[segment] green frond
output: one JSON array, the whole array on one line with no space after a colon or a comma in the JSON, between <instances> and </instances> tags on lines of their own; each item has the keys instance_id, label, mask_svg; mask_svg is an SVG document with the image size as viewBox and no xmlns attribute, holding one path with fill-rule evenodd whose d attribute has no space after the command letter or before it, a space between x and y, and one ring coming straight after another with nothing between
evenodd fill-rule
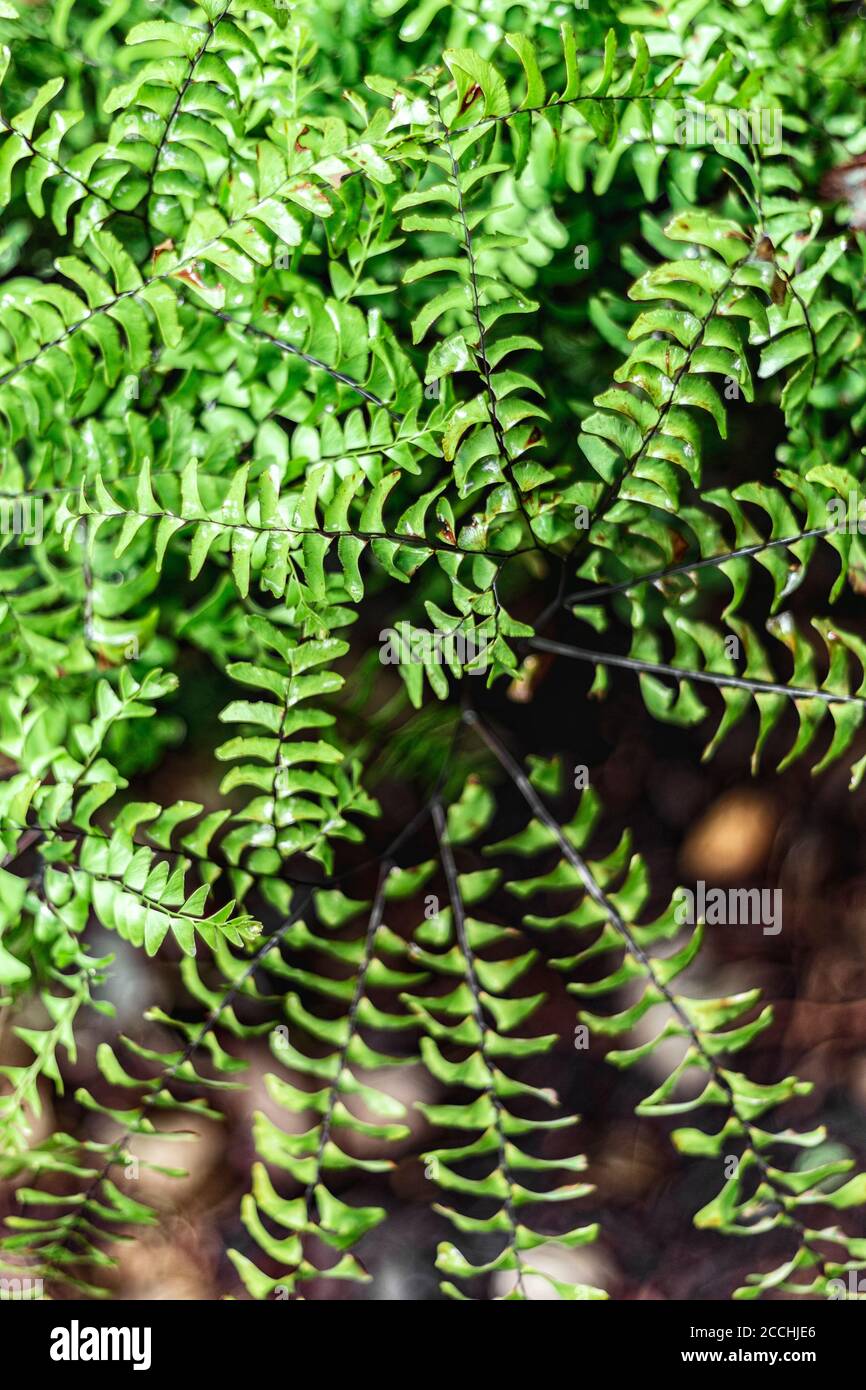
<instances>
[{"instance_id":1,"label":"green frond","mask_svg":"<svg viewBox=\"0 0 866 1390\"><path fill-rule=\"evenodd\" d=\"M463 1104L422 1105L424 1116L437 1127L461 1131L460 1143L431 1149L423 1155L426 1175L447 1194L457 1194L472 1202L489 1201L497 1207L494 1215L480 1220L448 1207L437 1208L463 1233L497 1233L503 1247L495 1258L476 1265L449 1242L439 1245L437 1268L450 1278L442 1288L454 1297L465 1297L449 1280L471 1280L482 1275L506 1276L506 1298L525 1300L527 1278L534 1276L548 1283L561 1298L582 1300L606 1297L600 1289L567 1285L531 1265L523 1256L541 1244L570 1248L594 1241L599 1229L594 1223L553 1236L541 1236L520 1218L522 1208L554 1202L573 1202L592 1193L592 1186L572 1178L588 1166L583 1155L541 1157L533 1140L577 1122L573 1117L528 1118L520 1113L522 1101L542 1102L548 1109L558 1104L555 1092L516 1080L509 1072L515 1060L545 1054L559 1041L556 1034L522 1036L514 1032L544 1003L544 995L511 995L512 988L526 973L537 957L514 930L466 913L467 905L475 911L499 881L499 871L459 874L454 850L478 838L495 810L492 798L471 778L446 817L439 802L432 809L449 901L425 921L417 932L413 956L445 984L448 992L404 998L423 1026L422 1057L433 1076L449 1087L460 1086L473 1096ZM480 1158L488 1170L482 1178L459 1172L461 1164ZM455 1045L465 1054L460 1061L448 1061L446 1054ZM462 1137L467 1131L478 1136L465 1143ZM487 950L498 947L493 959Z\"/></svg>"},{"instance_id":2,"label":"green frond","mask_svg":"<svg viewBox=\"0 0 866 1390\"><path fill-rule=\"evenodd\" d=\"M702 757L710 758L720 743L754 706L759 723L753 744L752 767L757 770L765 743L789 707L795 711L800 729L794 742L776 767L782 769L807 752L828 716L833 729L830 745L813 771L817 774L848 750L863 719L866 696L866 646L858 634L846 631L825 619L813 619L814 641L801 632L788 612L767 620L767 630L777 644L787 648L790 673L779 679L764 641L743 619L727 616L728 636L712 625L690 619L675 608L665 608L663 615L673 647L669 660L662 660L661 638L648 627L634 629L631 652L626 656L573 647L543 639L533 639L534 647L597 664L596 691L606 690L606 667L620 667L636 672L647 707L655 718L685 727L703 723L710 713L695 686L714 686L722 697L724 712ZM858 786L863 772L862 759L851 769L851 788ZM668 677L676 684L673 688L659 677Z\"/></svg>"},{"instance_id":3,"label":"green frond","mask_svg":"<svg viewBox=\"0 0 866 1390\"><path fill-rule=\"evenodd\" d=\"M695 1214L696 1226L752 1238L772 1229L785 1231L797 1250L785 1269L785 1291L795 1296L827 1292L828 1281L837 1272L820 1247L828 1239L849 1254L859 1243L838 1228L832 1235L812 1229L807 1208L816 1204L843 1208L858 1201L864 1183L861 1174L835 1190L827 1182L854 1166L850 1160L786 1172L773 1155L777 1146L819 1144L825 1131L794 1135L764 1127L767 1113L811 1088L792 1076L775 1083L756 1083L731 1063L772 1022L772 1011L766 1006L757 1012L760 990L719 998L694 998L677 983L697 958L706 927L680 889L660 916L647 922L642 919L651 893L648 875L638 856L630 856L628 842L606 860L592 861L583 856L596 806L570 826L560 826L530 783L488 729L474 725L517 784L534 816L527 829L538 849L556 848L561 858L543 878L521 878L508 886L522 903L541 890L565 897L566 906L555 915L524 914L525 928L576 932L581 951L550 963L569 976L588 960L600 956L608 973L592 981L572 980L566 988L592 1007L580 1009L578 1018L601 1038L628 1038L639 1025L644 1042L607 1052L607 1060L618 1068L640 1067L674 1038L682 1045L679 1059L638 1106L637 1114L653 1117L688 1115L708 1107L722 1123L708 1134L701 1129L675 1130L673 1140L684 1153L734 1157L734 1169L716 1198ZM776 1284L775 1274L753 1276L734 1297L756 1297ZM612 1013L597 1013L595 1001L618 993L628 985L629 1006ZM810 1283L789 1277L800 1271L810 1271ZM707 900L707 922L717 908Z\"/></svg>"},{"instance_id":4,"label":"green frond","mask_svg":"<svg viewBox=\"0 0 866 1390\"><path fill-rule=\"evenodd\" d=\"M287 1133L262 1112L254 1118L254 1140L260 1160L253 1169L253 1190L243 1201L241 1216L249 1236L280 1272L271 1276L240 1251L229 1252L242 1281L253 1298L302 1296L303 1283L321 1276L366 1281L369 1277L353 1250L363 1236L386 1218L384 1209L346 1204L331 1189L347 1172L381 1173L393 1166L389 1159L363 1158L354 1150L353 1135L393 1144L408 1137L405 1106L378 1083L378 1071L412 1062L412 1057L386 1055L364 1041L363 1030L403 1031L408 1022L374 1003L371 995L412 986L419 977L406 958L405 944L384 922L391 864L384 864L364 932L350 938L322 936L356 917L365 906L340 893L316 895L314 899L321 926L317 933L298 920L282 941L294 952L314 949L332 962L338 973L318 977L273 955L267 966L276 979L288 982L282 1009L287 1023L274 1027L269 1039L276 1059L310 1087L292 1084L280 1074L267 1074L266 1085L271 1100L291 1114L308 1118L311 1127ZM302 1188L302 1195L286 1199L277 1192L268 1169L287 1175ZM320 1013L318 1002L307 1008L294 989L307 987L341 1012ZM314 1237L335 1254L334 1262L322 1265L307 1237ZM375 1072L377 1081L363 1080L363 1072ZM311 1055L305 1050L311 1040L316 1050ZM309 1040L300 1048L294 1040Z\"/></svg>"}]
</instances>

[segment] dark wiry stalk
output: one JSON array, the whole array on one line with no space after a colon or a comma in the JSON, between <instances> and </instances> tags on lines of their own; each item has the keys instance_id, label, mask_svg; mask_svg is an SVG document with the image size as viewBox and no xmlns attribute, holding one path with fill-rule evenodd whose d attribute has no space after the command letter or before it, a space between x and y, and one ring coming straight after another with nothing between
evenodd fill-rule
<instances>
[{"instance_id":1,"label":"dark wiry stalk","mask_svg":"<svg viewBox=\"0 0 866 1390\"><path fill-rule=\"evenodd\" d=\"M472 997L474 1018L479 1032L479 1052L488 1074L493 1076L495 1068L487 1053L485 1041L487 1028L474 961L474 956L467 936L464 907L452 848L448 838L446 821L441 802L437 799L432 806L432 817L438 840L441 860L446 878L457 940L466 965L466 979ZM510 1230L510 1245L516 1261L516 1287L522 1298L526 1299L523 1268L518 1243L518 1223L514 1211L502 1119L503 1108L493 1081L487 1092L493 1106L498 1144L498 1164L508 1188L504 1203L504 1207Z\"/></svg>"},{"instance_id":2,"label":"dark wiry stalk","mask_svg":"<svg viewBox=\"0 0 866 1390\"><path fill-rule=\"evenodd\" d=\"M504 430L498 414L498 401L494 390L490 366L487 356L486 332L482 315L474 246L464 204L459 165L454 152L449 130L443 119L439 99L433 94L442 133L442 141L448 157L457 200L457 212L463 232L464 246L469 266L469 283L472 300L472 315L478 335L478 344L475 354L475 362L481 377L487 401L488 414L501 463L529 532L530 537L534 539L531 522L522 492L515 478L512 460L506 445Z\"/></svg>"},{"instance_id":3,"label":"dark wiry stalk","mask_svg":"<svg viewBox=\"0 0 866 1390\"><path fill-rule=\"evenodd\" d=\"M716 555L683 562L609 585L584 589L568 595L561 600L562 606L593 601L632 589L646 583L660 583L674 576L706 568L716 568L730 561L755 555L769 549L790 547L804 540L823 537L838 530L838 525L834 524L824 527L817 527L786 537L769 539Z\"/></svg>"},{"instance_id":4,"label":"dark wiry stalk","mask_svg":"<svg viewBox=\"0 0 866 1390\"><path fill-rule=\"evenodd\" d=\"M270 342L281 349L301 359L311 366L323 371L336 380L350 388L370 403L385 410L395 419L402 419L402 415L354 379L311 355L306 353L287 341L251 323L245 323L222 310L208 309L203 306L195 306L209 312L226 323L239 327L245 333L251 333Z\"/></svg>"},{"instance_id":5,"label":"dark wiry stalk","mask_svg":"<svg viewBox=\"0 0 866 1390\"><path fill-rule=\"evenodd\" d=\"M618 499L624 482L630 477L663 427L668 415L677 402L677 392L680 382L688 373L694 354L701 346L708 327L715 315L721 300L733 283L736 271L740 267L738 262L730 271L725 281L714 294L710 306L701 322L700 329L688 347L682 365L674 372L669 394L659 409L656 420L643 439L640 446L632 457L627 459L624 471L607 485L590 520L576 547L578 551L589 537L594 523L603 521L611 507Z\"/></svg>"},{"instance_id":6,"label":"dark wiry stalk","mask_svg":"<svg viewBox=\"0 0 866 1390\"><path fill-rule=\"evenodd\" d=\"M642 659L586 649L543 638L532 638L527 642L530 647L594 664L616 666L642 673L665 675L676 679L702 682L718 687L743 689L751 693L767 693L784 695L791 699L816 699L827 703L866 704L866 698L858 695L844 694L818 689L810 689L744 677L677 667L669 664L646 661Z\"/></svg>"},{"instance_id":7,"label":"dark wiry stalk","mask_svg":"<svg viewBox=\"0 0 866 1390\"><path fill-rule=\"evenodd\" d=\"M225 8L212 19L208 20L205 35L199 48L191 59L188 73L178 92L161 134L148 175L148 185L145 203L149 202L153 192L153 186L164 150L186 93L193 80L197 68L204 56L216 32L217 27L226 16L231 8L233 0L229 0Z\"/></svg>"},{"instance_id":8,"label":"dark wiry stalk","mask_svg":"<svg viewBox=\"0 0 866 1390\"><path fill-rule=\"evenodd\" d=\"M131 217L144 222L144 216L140 211L123 209L113 202L109 194L101 193L85 179L62 165L55 159L40 152L33 140L22 131L18 129L0 112L0 128L24 142L33 157L41 159L48 164L52 175L60 174L76 183L88 194L107 206L114 213Z\"/></svg>"},{"instance_id":9,"label":"dark wiry stalk","mask_svg":"<svg viewBox=\"0 0 866 1390\"><path fill-rule=\"evenodd\" d=\"M299 536L310 535L336 539L349 535L366 542L385 541L412 549L428 550L432 553L445 553L484 558L495 558L506 561L517 555L533 552L538 547L530 546L508 551L470 549L453 543L411 534L393 531L366 532L354 529L350 532L333 528L267 524L259 525L247 519L241 522L214 522L224 531L253 531L259 534L280 533ZM156 514L186 524L195 524L198 518L191 518L163 509L158 513L138 511L134 508L119 507L115 512L92 510L90 515L101 517L119 517L136 516L152 520Z\"/></svg>"},{"instance_id":10,"label":"dark wiry stalk","mask_svg":"<svg viewBox=\"0 0 866 1390\"><path fill-rule=\"evenodd\" d=\"M358 1011L365 994L366 979L373 957L376 936L382 924L387 881L393 867L393 861L385 858L381 865L377 886L365 935L362 957L355 980L352 998L347 1016L348 1029L346 1039L340 1050L334 1079L329 1089L326 1107L321 1123L314 1172L305 1190L304 1197L308 1221L313 1222L315 1206L315 1189L321 1177L325 1149L330 1139L334 1110L340 1095L340 1084L351 1044L356 1032Z\"/></svg>"}]
</instances>

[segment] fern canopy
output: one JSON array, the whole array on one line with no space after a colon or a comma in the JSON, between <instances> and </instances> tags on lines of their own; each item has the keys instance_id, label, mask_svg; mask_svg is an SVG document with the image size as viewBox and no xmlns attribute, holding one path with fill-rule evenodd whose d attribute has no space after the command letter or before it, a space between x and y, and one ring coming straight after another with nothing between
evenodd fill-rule
<instances>
[{"instance_id":1,"label":"fern canopy","mask_svg":"<svg viewBox=\"0 0 866 1390\"><path fill-rule=\"evenodd\" d=\"M687 751L781 772L802 758L814 776L842 766L855 797L866 770L866 626L863 619L864 237L857 171L864 157L866 29L851 9L828 0L662 0L619 7L484 4L203 0L48 6L0 0L0 1076L0 1172L15 1200L0 1243L1 1277L42 1279L49 1293L96 1299L114 1288L121 1241L163 1217L140 1175L182 1176L147 1155L172 1125L219 1121L252 1089L248 1147L255 1152L233 1227L230 1298L327 1298L330 1279L371 1283L377 1230L400 1220L402 1199L432 1207L440 1292L454 1299L607 1298L597 1126L579 1128L582 1035L633 1087L640 1132L664 1133L699 1175L682 1189L702 1238L743 1237L749 1268L716 1296L826 1298L866 1252L843 1213L866 1201L866 1176L802 1114L810 1084L750 1062L774 1015L759 991L710 980L712 921L682 917L682 894L603 805L586 745L596 703L645 712ZM123 972L155 957L163 984L146 1013L119 1007ZM543 680L566 693L568 728L530 717ZM626 748L625 715L608 739Z\"/></svg>"}]
</instances>

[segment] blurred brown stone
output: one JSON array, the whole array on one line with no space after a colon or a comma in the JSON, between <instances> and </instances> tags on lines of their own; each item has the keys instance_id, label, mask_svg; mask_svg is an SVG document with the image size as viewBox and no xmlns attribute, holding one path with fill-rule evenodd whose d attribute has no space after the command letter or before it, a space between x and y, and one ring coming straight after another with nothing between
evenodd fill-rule
<instances>
[{"instance_id":1,"label":"blurred brown stone","mask_svg":"<svg viewBox=\"0 0 866 1390\"><path fill-rule=\"evenodd\" d=\"M780 819L780 807L769 793L744 787L722 794L709 808L687 836L680 852L680 867L687 877L708 880L740 880L759 874L769 854Z\"/></svg>"}]
</instances>

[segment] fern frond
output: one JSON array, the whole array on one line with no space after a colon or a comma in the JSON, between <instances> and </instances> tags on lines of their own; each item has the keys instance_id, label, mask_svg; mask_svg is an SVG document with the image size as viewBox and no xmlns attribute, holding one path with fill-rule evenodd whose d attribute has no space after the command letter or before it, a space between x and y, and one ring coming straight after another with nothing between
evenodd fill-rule
<instances>
[{"instance_id":1,"label":"fern frond","mask_svg":"<svg viewBox=\"0 0 866 1390\"><path fill-rule=\"evenodd\" d=\"M525 1172L534 1183L557 1172L580 1173L587 1165L583 1156L543 1158L523 1148L534 1137L576 1122L571 1116L542 1121L515 1114L512 1106L530 1099L556 1106L556 1093L518 1081L501 1069L501 1059L518 1059L544 1054L557 1042L557 1035L525 1037L513 1033L543 1002L543 995L510 997L511 987L528 971L537 954L531 950L492 960L480 954L499 944L518 951L523 943L509 940L514 932L466 914L465 897L475 907L498 881L498 871L458 874L452 847L476 838L493 812L493 801L475 782L467 782L460 800L449 808L448 825L440 803L433 803L433 818L451 906L430 916L418 933L414 957L454 987L446 994L407 999L426 1029L421 1053L432 1075L449 1086L459 1085L476 1094L470 1104L422 1106L426 1118L440 1127L481 1132L471 1143L429 1150L424 1156L430 1178L445 1191L499 1203L494 1216L481 1219L439 1207L457 1229L466 1234L497 1233L504 1242L498 1255L480 1265L470 1263L452 1243L440 1244L436 1266L451 1278L442 1286L451 1297L465 1298L451 1279L470 1280L485 1274L514 1275L514 1284L503 1297L526 1300L526 1279L533 1277L548 1282L560 1297L571 1300L603 1299L603 1291L584 1285L569 1285L526 1262L525 1253L543 1245L562 1245L566 1250L592 1242L599 1232L595 1223L553 1236L542 1236L519 1220L520 1209L537 1204L575 1201L594 1191L590 1185L569 1181L556 1187L526 1186ZM461 1175L453 1167L478 1158L495 1164L483 1178ZM472 1049L462 1061L450 1062L442 1052L451 1045Z\"/></svg>"},{"instance_id":2,"label":"fern frond","mask_svg":"<svg viewBox=\"0 0 866 1390\"><path fill-rule=\"evenodd\" d=\"M583 577L595 579L597 586L569 594L563 602L569 606L597 602L612 595L629 592L647 583L666 596L676 595L680 601L697 601L707 586L712 571L722 573L732 591L722 617L737 613L746 597L755 572L751 560L767 572L773 584L771 615L800 587L807 576L812 559L822 548L815 543L823 539L838 555L839 567L829 595L831 603L837 598L847 579L855 537L829 517L828 492L794 473L780 469L779 476L789 493L760 483L743 484L736 488L704 491L700 506L683 506L674 519L633 506L626 524L647 543L623 556L614 548L602 558L599 546L580 569ZM754 524L744 503L765 513L771 525L766 535ZM637 566L633 576L605 583L601 577L623 571L626 563ZM729 541L715 515L705 504L725 514L734 528ZM645 569L654 556L649 544L663 563L658 569ZM692 551L693 558L672 559L685 548ZM851 492L857 499L857 484L852 480ZM799 514L793 507L802 505L806 515Z\"/></svg>"},{"instance_id":3,"label":"fern frond","mask_svg":"<svg viewBox=\"0 0 866 1390\"><path fill-rule=\"evenodd\" d=\"M659 638L648 629L635 633L630 656L590 651L541 638L531 641L536 648L598 664L599 669L615 665L638 673L643 696L655 718L686 726L703 722L708 712L692 684L710 684L721 692L725 712L703 756L708 759L754 703L760 718L751 763L756 771L764 746L787 707L793 706L799 721L799 736L777 767L784 768L808 751L829 711L834 733L829 747L813 771L819 773L849 748L863 718L866 689L866 646L858 635L844 630L826 620L814 619L811 625L826 649L826 673L820 678L813 647L787 613L768 621L767 628L777 641L788 648L793 669L788 681L777 680L762 639L745 621L731 617L727 620L737 647L745 652L745 665L740 673L724 636L712 626L686 618L674 609L663 614L674 641L673 660L668 663L656 659L660 653ZM862 759L851 770L851 787L860 784ZM658 679L662 675L678 682L675 691ZM595 688L605 689L603 675Z\"/></svg>"},{"instance_id":4,"label":"fern frond","mask_svg":"<svg viewBox=\"0 0 866 1390\"><path fill-rule=\"evenodd\" d=\"M405 944L383 923L392 864L384 861L365 933L350 940L317 936L299 922L286 942L289 946L315 948L352 972L349 976L318 977L271 958L269 968L279 978L308 987L344 1009L337 1017L323 1016L306 1008L297 994L287 993L283 1006L289 1025L330 1050L322 1056L299 1051L285 1026L270 1035L273 1054L315 1089L302 1089L273 1074L265 1078L270 1097L292 1114L311 1112L315 1123L304 1132L287 1134L262 1113L255 1118L254 1138L261 1161L253 1170L253 1193L245 1198L241 1213L246 1229L267 1258L281 1267L278 1275L267 1275L241 1251L230 1255L249 1292L256 1298L301 1296L303 1283L320 1277L367 1280L364 1268L352 1251L361 1238L386 1217L382 1208L359 1207L342 1202L331 1189L343 1173L379 1173L392 1166L389 1160L359 1157L351 1147L353 1133L389 1143L408 1137L404 1105L376 1084L359 1079L355 1069L375 1072L413 1060L383 1054L366 1043L360 1029L401 1030L407 1023L372 1003L372 990L404 988L415 983L417 972L400 968ZM318 895L316 906L326 931L340 926L365 906L340 894ZM304 1188L302 1196L286 1199L276 1193L265 1164L286 1172ZM312 1237L341 1255L335 1264L322 1267L308 1238ZM272 1236L261 1217L290 1234ZM352 1112L352 1102L374 1117L373 1122Z\"/></svg>"},{"instance_id":5,"label":"fern frond","mask_svg":"<svg viewBox=\"0 0 866 1390\"><path fill-rule=\"evenodd\" d=\"M605 975L591 982L573 981L567 987L580 998L593 1000L629 987L629 1006L617 1013L601 1015L582 1009L578 1017L599 1037L618 1037L652 1021L650 1040L606 1056L617 1067L639 1066L670 1038L683 1040L683 1056L661 1083L638 1106L638 1114L653 1116L688 1114L708 1105L721 1114L722 1128L709 1134L699 1130L675 1131L674 1142L686 1153L720 1156L737 1147L733 1171L716 1198L695 1214L696 1225L744 1237L776 1229L786 1231L796 1253L777 1271L752 1277L733 1296L751 1299L781 1284L791 1296L826 1295L828 1282L839 1270L821 1248L828 1243L847 1255L859 1250L859 1241L838 1228L812 1228L809 1207L823 1205L842 1209L861 1201L865 1179L861 1173L834 1190L827 1181L852 1168L850 1159L789 1172L767 1155L781 1145L814 1146L824 1138L824 1129L805 1134L764 1128L764 1117L769 1111L811 1088L791 1076L775 1084L755 1083L728 1062L769 1026L773 1013L766 1007L755 1016L759 990L724 999L693 998L673 984L697 958L705 928L697 920L684 943L679 944L687 914L672 902L662 915L646 925L638 921L649 896L648 873L638 857L630 858L628 842L606 860L592 863L582 853L596 816L592 800L567 828L559 825L525 775L491 731L471 716L469 721L518 788L533 816L519 840L509 845L531 855L552 848L560 855L556 868L542 876L514 881L509 889L523 902L541 890L581 895L577 907L551 917L525 916L525 926L546 931L566 926L579 934L599 928L588 946L551 964L569 974L594 957L614 958Z\"/></svg>"}]
</instances>

